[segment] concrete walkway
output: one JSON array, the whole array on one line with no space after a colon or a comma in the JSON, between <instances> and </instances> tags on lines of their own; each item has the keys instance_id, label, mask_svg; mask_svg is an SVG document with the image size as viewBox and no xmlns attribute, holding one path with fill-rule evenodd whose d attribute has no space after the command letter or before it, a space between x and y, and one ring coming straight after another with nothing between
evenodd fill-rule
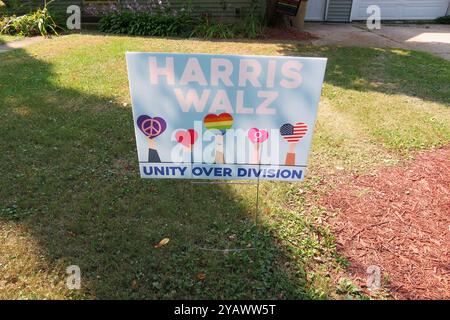
<instances>
[{"instance_id":1,"label":"concrete walkway","mask_svg":"<svg viewBox=\"0 0 450 320\"><path fill-rule=\"evenodd\" d=\"M0 53L10 51L14 49L24 48L25 47L32 44L43 41L46 41L47 39L43 37L38 36L36 37L26 38L19 40L9 42L2 44L0 44Z\"/></svg>"},{"instance_id":2,"label":"concrete walkway","mask_svg":"<svg viewBox=\"0 0 450 320\"><path fill-rule=\"evenodd\" d=\"M380 30L369 31L364 24L359 23L343 24L306 23L306 31L307 31L319 37L319 39L311 41L313 44L320 45L370 46L375 47L400 48L410 50L415 50L428 52L450 61L450 25L436 25L432 24L426 25L382 25Z\"/></svg>"},{"instance_id":3,"label":"concrete walkway","mask_svg":"<svg viewBox=\"0 0 450 320\"><path fill-rule=\"evenodd\" d=\"M410 50L415 50L428 52L450 61L450 25L386 25L382 25L380 30L369 31L364 24L359 23L341 24L307 23L305 30L319 37L319 39L311 41L314 45L334 45L357 46L400 48ZM7 43L0 45L0 53L19 48L23 48L31 44L48 40L42 37L33 37Z\"/></svg>"}]
</instances>

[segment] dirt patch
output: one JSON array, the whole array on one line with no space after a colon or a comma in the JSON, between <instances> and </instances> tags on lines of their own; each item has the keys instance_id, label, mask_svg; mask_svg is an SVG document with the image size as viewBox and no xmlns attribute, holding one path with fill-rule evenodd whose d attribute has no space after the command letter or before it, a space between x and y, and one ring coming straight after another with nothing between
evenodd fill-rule
<instances>
[{"instance_id":1,"label":"dirt patch","mask_svg":"<svg viewBox=\"0 0 450 320\"><path fill-rule=\"evenodd\" d=\"M263 31L263 38L267 39L280 40L294 40L301 41L314 40L319 38L308 32L300 31L295 28L265 28Z\"/></svg>"},{"instance_id":2,"label":"dirt patch","mask_svg":"<svg viewBox=\"0 0 450 320\"><path fill-rule=\"evenodd\" d=\"M349 271L363 288L368 277L367 268L372 265L381 267L382 282L390 291L391 295L397 299L450 299L450 146L436 150L420 152L415 155L414 159L402 166L384 167L370 175L341 177L332 192L321 200L328 210L338 212L337 216L328 221L336 237L338 248L350 261Z\"/></svg>"}]
</instances>

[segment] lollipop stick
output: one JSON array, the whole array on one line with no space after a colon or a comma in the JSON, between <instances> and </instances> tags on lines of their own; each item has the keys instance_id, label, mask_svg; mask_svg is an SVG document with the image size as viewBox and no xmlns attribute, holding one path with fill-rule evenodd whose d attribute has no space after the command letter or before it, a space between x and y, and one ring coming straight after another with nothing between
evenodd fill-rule
<instances>
[{"instance_id":1,"label":"lollipop stick","mask_svg":"<svg viewBox=\"0 0 450 320\"><path fill-rule=\"evenodd\" d=\"M156 148L156 143L153 139L149 138L148 141L148 162L153 163L157 163L161 162L159 155Z\"/></svg>"},{"instance_id":2,"label":"lollipop stick","mask_svg":"<svg viewBox=\"0 0 450 320\"><path fill-rule=\"evenodd\" d=\"M156 150L156 143L152 138L148 138L148 147L149 149L153 149Z\"/></svg>"},{"instance_id":3,"label":"lollipop stick","mask_svg":"<svg viewBox=\"0 0 450 320\"><path fill-rule=\"evenodd\" d=\"M217 134L215 140L215 163L217 163L221 164L225 163L224 159L223 136L222 134Z\"/></svg>"},{"instance_id":4,"label":"lollipop stick","mask_svg":"<svg viewBox=\"0 0 450 320\"><path fill-rule=\"evenodd\" d=\"M290 166L294 166L296 159L295 161L296 156L295 149L296 144L294 143L290 143L289 146L289 150L287 154L286 155L285 161L285 165Z\"/></svg>"},{"instance_id":5,"label":"lollipop stick","mask_svg":"<svg viewBox=\"0 0 450 320\"><path fill-rule=\"evenodd\" d=\"M255 164L259 164L260 162L260 143L256 142L254 145L254 149L252 157L252 163Z\"/></svg>"},{"instance_id":6,"label":"lollipop stick","mask_svg":"<svg viewBox=\"0 0 450 320\"><path fill-rule=\"evenodd\" d=\"M193 150L191 146L183 146L183 162L188 162L193 163Z\"/></svg>"}]
</instances>

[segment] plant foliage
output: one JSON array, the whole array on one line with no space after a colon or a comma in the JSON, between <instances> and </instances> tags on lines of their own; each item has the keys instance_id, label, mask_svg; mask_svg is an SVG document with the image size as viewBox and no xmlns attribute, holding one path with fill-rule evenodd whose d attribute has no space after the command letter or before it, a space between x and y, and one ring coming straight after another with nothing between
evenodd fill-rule
<instances>
[{"instance_id":1,"label":"plant foliage","mask_svg":"<svg viewBox=\"0 0 450 320\"><path fill-rule=\"evenodd\" d=\"M443 24L450 24L450 15L446 15L448 16L443 16L436 19L435 20L436 23Z\"/></svg>"},{"instance_id":2,"label":"plant foliage","mask_svg":"<svg viewBox=\"0 0 450 320\"><path fill-rule=\"evenodd\" d=\"M0 18L0 34L18 35L27 36L36 36L34 35L48 36L53 34L58 35L57 29L58 27L48 9L48 5L55 0L49 2L45 2L44 6L31 13L19 16L7 16Z\"/></svg>"},{"instance_id":3,"label":"plant foliage","mask_svg":"<svg viewBox=\"0 0 450 320\"><path fill-rule=\"evenodd\" d=\"M100 31L108 33L147 36L176 37L185 37L190 35L192 29L199 24L200 19L187 14L174 15L166 12L155 13L135 12L124 11L124 12L106 14L100 21Z\"/></svg>"},{"instance_id":4,"label":"plant foliage","mask_svg":"<svg viewBox=\"0 0 450 320\"><path fill-rule=\"evenodd\" d=\"M256 15L248 15L241 23L234 23L218 21L211 19L207 16L193 16L188 11L177 14L170 12L158 12L154 13L122 11L109 13L102 17L100 21L100 31L107 33L146 36L177 37L189 37L212 38L227 39L239 37L252 38L257 38L261 32L261 24Z\"/></svg>"}]
</instances>

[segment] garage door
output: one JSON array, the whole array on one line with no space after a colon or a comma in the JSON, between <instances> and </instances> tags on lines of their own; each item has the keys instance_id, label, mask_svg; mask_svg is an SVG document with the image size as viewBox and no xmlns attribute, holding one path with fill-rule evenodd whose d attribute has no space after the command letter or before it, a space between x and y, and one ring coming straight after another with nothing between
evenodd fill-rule
<instances>
[{"instance_id":1,"label":"garage door","mask_svg":"<svg viewBox=\"0 0 450 320\"><path fill-rule=\"evenodd\" d=\"M352 20L366 20L369 15L366 13L367 7L374 4L380 6L381 10L381 20L431 20L446 14L449 4L449 0L353 0Z\"/></svg>"},{"instance_id":2,"label":"garage door","mask_svg":"<svg viewBox=\"0 0 450 320\"><path fill-rule=\"evenodd\" d=\"M305 20L310 21L323 21L323 20L325 16L326 0L314 0L312 1L308 1L307 6L307 8Z\"/></svg>"},{"instance_id":3,"label":"garage door","mask_svg":"<svg viewBox=\"0 0 450 320\"><path fill-rule=\"evenodd\" d=\"M350 21L350 17L352 6L352 0L309 0L307 6L307 10L305 19L308 21L319 21L342 22L346 22Z\"/></svg>"}]
</instances>

